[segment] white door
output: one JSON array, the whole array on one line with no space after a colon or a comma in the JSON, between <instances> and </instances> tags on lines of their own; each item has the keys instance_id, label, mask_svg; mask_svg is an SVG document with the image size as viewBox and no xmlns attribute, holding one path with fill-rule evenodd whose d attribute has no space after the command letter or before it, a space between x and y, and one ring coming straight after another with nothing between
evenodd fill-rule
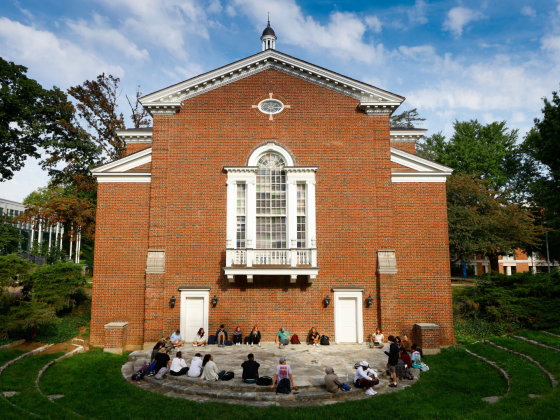
<instances>
[{"instance_id":1,"label":"white door","mask_svg":"<svg viewBox=\"0 0 560 420\"><path fill-rule=\"evenodd\" d=\"M187 343L192 342L196 339L196 335L199 329L204 327L206 325L205 321L204 298L200 297L194 297L190 298L186 298L186 308L185 331L182 332L183 337Z\"/></svg>"},{"instance_id":2,"label":"white door","mask_svg":"<svg viewBox=\"0 0 560 420\"><path fill-rule=\"evenodd\" d=\"M346 342L357 343L357 298L339 298L337 316L338 320L337 325L338 329L337 336L339 342Z\"/></svg>"}]
</instances>

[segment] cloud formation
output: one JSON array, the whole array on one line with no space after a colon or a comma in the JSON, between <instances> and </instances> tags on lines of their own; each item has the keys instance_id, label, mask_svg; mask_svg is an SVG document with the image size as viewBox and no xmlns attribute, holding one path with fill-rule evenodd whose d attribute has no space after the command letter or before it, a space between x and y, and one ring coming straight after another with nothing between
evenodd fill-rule
<instances>
[{"instance_id":1,"label":"cloud formation","mask_svg":"<svg viewBox=\"0 0 560 420\"><path fill-rule=\"evenodd\" d=\"M484 16L481 12L470 9L461 6L450 9L448 13L443 25L443 29L452 33L456 39L462 35L464 27L471 22L476 21L484 17Z\"/></svg>"}]
</instances>

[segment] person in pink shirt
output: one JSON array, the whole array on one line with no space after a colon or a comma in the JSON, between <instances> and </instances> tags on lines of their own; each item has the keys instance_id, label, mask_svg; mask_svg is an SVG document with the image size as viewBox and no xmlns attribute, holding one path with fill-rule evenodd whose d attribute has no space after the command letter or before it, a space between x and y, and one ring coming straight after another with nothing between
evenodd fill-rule
<instances>
[{"instance_id":1,"label":"person in pink shirt","mask_svg":"<svg viewBox=\"0 0 560 420\"><path fill-rule=\"evenodd\" d=\"M289 379L294 389L297 390L297 387L294 382L290 365L286 365L286 359L282 357L279 361L279 365L277 366L275 376L272 384L270 388L273 389L275 385L276 385L283 379Z\"/></svg>"}]
</instances>

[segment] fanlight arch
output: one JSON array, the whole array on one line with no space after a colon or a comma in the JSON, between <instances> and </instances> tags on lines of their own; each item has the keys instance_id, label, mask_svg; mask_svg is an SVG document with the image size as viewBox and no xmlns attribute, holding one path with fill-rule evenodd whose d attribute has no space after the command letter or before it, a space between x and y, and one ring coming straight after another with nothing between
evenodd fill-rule
<instances>
[{"instance_id":1,"label":"fanlight arch","mask_svg":"<svg viewBox=\"0 0 560 420\"><path fill-rule=\"evenodd\" d=\"M273 142L268 142L260 145L253 149L250 154L247 161L247 166L258 166L258 163L262 156L267 153L274 153L280 156L283 160L285 166L295 166L295 159L292 153L285 147L277 143Z\"/></svg>"}]
</instances>

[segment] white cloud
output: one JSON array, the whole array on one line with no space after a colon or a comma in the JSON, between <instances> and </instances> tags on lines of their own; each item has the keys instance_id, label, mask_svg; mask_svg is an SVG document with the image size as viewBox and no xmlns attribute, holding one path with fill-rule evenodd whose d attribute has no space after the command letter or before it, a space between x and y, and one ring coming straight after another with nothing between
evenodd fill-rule
<instances>
[{"instance_id":1,"label":"white cloud","mask_svg":"<svg viewBox=\"0 0 560 420\"><path fill-rule=\"evenodd\" d=\"M226 14L230 17L235 17L237 13L232 5L228 5L226 8Z\"/></svg>"},{"instance_id":2,"label":"white cloud","mask_svg":"<svg viewBox=\"0 0 560 420\"><path fill-rule=\"evenodd\" d=\"M409 22L411 25L422 24L426 24L428 21L427 17L425 16L427 7L428 6L426 2L422 0L416 0L415 4L412 8L408 8L407 15L408 13Z\"/></svg>"},{"instance_id":3,"label":"white cloud","mask_svg":"<svg viewBox=\"0 0 560 420\"><path fill-rule=\"evenodd\" d=\"M521 10L521 13L526 16L532 17L536 17L536 12L532 7L528 6L524 6Z\"/></svg>"},{"instance_id":4,"label":"white cloud","mask_svg":"<svg viewBox=\"0 0 560 420\"><path fill-rule=\"evenodd\" d=\"M314 20L312 16L305 15L301 9L294 0L285 0L272 3L266 3L259 0L234 0L237 10L245 14L254 22L256 29L262 30L266 23L264 19L270 11L271 25L278 34L282 34L276 47L281 51L281 43L285 42L305 49L315 51L319 48L329 51L333 56L346 59L352 59L368 63L377 62L383 60L383 45L364 42L363 37L368 28L367 23L354 13L333 12L329 17L329 21L324 25Z\"/></svg>"},{"instance_id":5,"label":"white cloud","mask_svg":"<svg viewBox=\"0 0 560 420\"><path fill-rule=\"evenodd\" d=\"M371 29L373 32L380 33L382 29L382 23L378 17L376 16L366 16L365 21L369 29Z\"/></svg>"},{"instance_id":6,"label":"white cloud","mask_svg":"<svg viewBox=\"0 0 560 420\"><path fill-rule=\"evenodd\" d=\"M459 38L462 35L463 29L467 24L473 21L476 21L484 17L481 12L466 8L461 6L450 9L448 13L443 25L443 29L449 31L453 34L455 38Z\"/></svg>"},{"instance_id":7,"label":"white cloud","mask_svg":"<svg viewBox=\"0 0 560 420\"><path fill-rule=\"evenodd\" d=\"M404 46L400 46L398 50L404 58L409 59L416 61L432 61L436 59L436 55L435 48L430 45L423 45L421 46L410 47Z\"/></svg>"},{"instance_id":8,"label":"white cloud","mask_svg":"<svg viewBox=\"0 0 560 420\"><path fill-rule=\"evenodd\" d=\"M65 86L82 82L88 78L94 77L104 72L120 77L124 76L124 70L119 66L110 65L101 57L91 51L87 51L73 43L59 38L50 32L36 29L0 16L0 49L4 58L26 66L30 68L31 76L35 78L38 72L41 76L42 83L49 83Z\"/></svg>"},{"instance_id":9,"label":"white cloud","mask_svg":"<svg viewBox=\"0 0 560 420\"><path fill-rule=\"evenodd\" d=\"M219 0L212 0L206 10L207 10L208 13L213 14L217 14L221 12L222 12L223 8Z\"/></svg>"},{"instance_id":10,"label":"white cloud","mask_svg":"<svg viewBox=\"0 0 560 420\"><path fill-rule=\"evenodd\" d=\"M90 24L84 20L75 21L69 20L66 22L70 29L77 35L88 41L98 44L103 44L105 48L112 48L122 53L125 57L139 61L149 61L149 52L145 49L140 50L137 45L132 42L121 33L109 26L107 21L98 14L93 14L93 20Z\"/></svg>"}]
</instances>

